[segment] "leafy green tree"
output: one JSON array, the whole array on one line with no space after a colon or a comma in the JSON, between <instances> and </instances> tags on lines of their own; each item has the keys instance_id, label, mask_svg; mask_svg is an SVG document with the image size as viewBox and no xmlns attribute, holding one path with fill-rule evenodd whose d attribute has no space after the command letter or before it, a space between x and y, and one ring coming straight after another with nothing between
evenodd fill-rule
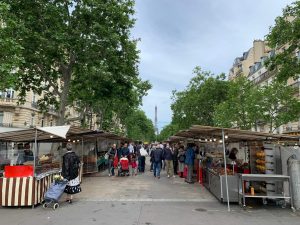
<instances>
[{"instance_id":1,"label":"leafy green tree","mask_svg":"<svg viewBox=\"0 0 300 225\"><path fill-rule=\"evenodd\" d=\"M157 141L164 141L166 140L171 136L175 134L179 131L178 126L176 124L172 123L169 124L164 127L163 128L160 132L157 138Z\"/></svg>"},{"instance_id":2,"label":"leafy green tree","mask_svg":"<svg viewBox=\"0 0 300 225\"><path fill-rule=\"evenodd\" d=\"M19 65L24 62L22 57L20 54L22 50L22 46L18 44L16 40L10 38L10 35L15 35L10 33L10 27L13 27L15 29L20 29L23 25L13 20L9 16L10 6L4 2L0 2L0 50L1 48L0 55L0 90L4 90L9 87L13 87L15 82L17 79L17 75L15 72ZM5 21L5 23L2 22Z\"/></svg>"},{"instance_id":3,"label":"leafy green tree","mask_svg":"<svg viewBox=\"0 0 300 225\"><path fill-rule=\"evenodd\" d=\"M261 105L261 96L260 90L244 77L241 77L233 81L230 81L228 92L228 99L218 105L215 112L214 117L214 122L216 126L227 127L238 127L242 129L250 129L256 125L258 120L261 119L260 109Z\"/></svg>"},{"instance_id":4,"label":"leafy green tree","mask_svg":"<svg viewBox=\"0 0 300 225\"><path fill-rule=\"evenodd\" d=\"M146 141L150 142L155 140L155 130L152 121L148 119L144 112L142 110L138 109L139 110L132 110L127 118L126 117L125 124L127 132L127 137L128 137L134 140Z\"/></svg>"},{"instance_id":5,"label":"leafy green tree","mask_svg":"<svg viewBox=\"0 0 300 225\"><path fill-rule=\"evenodd\" d=\"M149 83L141 81L138 75L138 51L136 47L136 40L132 40L130 31L134 24L134 0L114 0L110 1L98 0L91 0L87 1L81 0L57 0L53 1L45 0L37 0L19 1L3 0L2 3L6 3L8 12L2 19L5 29L0 29L0 38L16 45L17 50L11 49L11 55L22 61L18 63L0 53L0 70L6 74L6 80L17 77L15 81L15 89L19 91L20 101L24 101L27 91L31 90L44 97L38 102L41 109L46 111L49 106L53 105L57 107L59 116L58 124L63 124L66 107L76 102L85 113L94 110L95 106L99 106L97 99L105 99L104 103L117 98L121 101L128 103L127 107L137 107L141 98L149 88ZM11 69L17 66L18 69L13 74Z\"/></svg>"},{"instance_id":6,"label":"leafy green tree","mask_svg":"<svg viewBox=\"0 0 300 225\"><path fill-rule=\"evenodd\" d=\"M226 99L227 95L228 83L225 79L225 75L223 74L216 76L210 72L206 71L202 71L200 67L196 67L194 70L195 77L192 78L187 88L183 91L173 91L173 102L171 106L173 113L173 117L172 121L177 124L179 129L185 129L189 127L194 124L213 125L213 117L215 109L218 105Z\"/></svg>"},{"instance_id":7,"label":"leafy green tree","mask_svg":"<svg viewBox=\"0 0 300 225\"><path fill-rule=\"evenodd\" d=\"M283 11L283 15L276 18L274 26L270 28L270 32L266 37L267 42L270 47L277 50L275 56L271 58L268 64L270 70L275 70L277 74L277 78L281 81L285 81L291 77L295 79L299 78L300 70L300 52L299 54L300 46L300 1L295 1L294 3L286 7Z\"/></svg>"},{"instance_id":8,"label":"leafy green tree","mask_svg":"<svg viewBox=\"0 0 300 225\"><path fill-rule=\"evenodd\" d=\"M300 116L300 103L298 99L294 95L296 91L292 88L282 83L278 82L274 82L270 85L262 87L263 98L262 105L261 103L262 117L263 121L267 123L270 129L269 132L273 132L282 125L292 121L298 120Z\"/></svg>"}]
</instances>

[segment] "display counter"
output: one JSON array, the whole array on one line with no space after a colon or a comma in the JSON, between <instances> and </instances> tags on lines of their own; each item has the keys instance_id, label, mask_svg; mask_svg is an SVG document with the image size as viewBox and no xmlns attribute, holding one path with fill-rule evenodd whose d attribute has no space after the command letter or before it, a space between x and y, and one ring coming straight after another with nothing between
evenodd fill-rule
<instances>
[{"instance_id":1,"label":"display counter","mask_svg":"<svg viewBox=\"0 0 300 225\"><path fill-rule=\"evenodd\" d=\"M220 201L223 202L227 202L226 185L225 175L221 175L210 169L206 168L203 171L203 183L206 188ZM229 202L235 202L237 203L239 201L238 192L238 175L228 175L227 177L228 179Z\"/></svg>"},{"instance_id":2,"label":"display counter","mask_svg":"<svg viewBox=\"0 0 300 225\"><path fill-rule=\"evenodd\" d=\"M60 169L55 169L53 170L42 173L35 177L29 176L31 177L1 177L0 180L0 196L0 202L1 206L33 206L38 204L43 201L43 197L45 193L48 189L50 185L53 181L54 175L60 174Z\"/></svg>"}]
</instances>

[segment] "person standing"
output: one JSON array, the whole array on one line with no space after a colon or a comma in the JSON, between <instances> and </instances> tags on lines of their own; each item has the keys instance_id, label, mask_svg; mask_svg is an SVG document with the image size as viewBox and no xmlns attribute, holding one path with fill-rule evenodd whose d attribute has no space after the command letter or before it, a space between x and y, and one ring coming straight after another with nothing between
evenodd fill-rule
<instances>
[{"instance_id":1,"label":"person standing","mask_svg":"<svg viewBox=\"0 0 300 225\"><path fill-rule=\"evenodd\" d=\"M173 161L174 175L176 175L178 171L178 152L179 154L178 149L179 147L177 143L174 147L173 154Z\"/></svg>"},{"instance_id":2,"label":"person standing","mask_svg":"<svg viewBox=\"0 0 300 225\"><path fill-rule=\"evenodd\" d=\"M183 175L185 163L185 157L186 159L185 155L184 146L181 145L178 150L178 172L180 177L183 178Z\"/></svg>"},{"instance_id":3,"label":"person standing","mask_svg":"<svg viewBox=\"0 0 300 225\"><path fill-rule=\"evenodd\" d=\"M172 177L176 177L174 176L173 161L173 152L169 144L166 144L166 146L164 150L164 155L163 157L165 161L166 167L168 178Z\"/></svg>"},{"instance_id":4,"label":"person standing","mask_svg":"<svg viewBox=\"0 0 300 225\"><path fill-rule=\"evenodd\" d=\"M73 198L73 194L77 194L77 193L81 192L79 173L80 161L78 156L72 150L72 144L68 143L66 147L67 149L67 153L65 153L63 157L62 171L62 175L66 180L67 178L68 182L64 191L66 194L67 192L67 197L66 201L70 203L72 203Z\"/></svg>"},{"instance_id":5,"label":"person standing","mask_svg":"<svg viewBox=\"0 0 300 225\"><path fill-rule=\"evenodd\" d=\"M128 147L130 154L133 154L134 152L134 147L131 141L128 146Z\"/></svg>"},{"instance_id":6,"label":"person standing","mask_svg":"<svg viewBox=\"0 0 300 225\"><path fill-rule=\"evenodd\" d=\"M116 144L113 144L111 148L109 150L107 154L108 154L108 170L109 176L113 176L115 175L114 170L114 160L115 156L117 153L117 149Z\"/></svg>"},{"instance_id":7,"label":"person standing","mask_svg":"<svg viewBox=\"0 0 300 225\"><path fill-rule=\"evenodd\" d=\"M163 151L161 147L159 146L161 145L157 145L154 151L153 152L153 167L154 177L158 177L156 178L160 179L160 173L162 164L163 156Z\"/></svg>"},{"instance_id":8,"label":"person standing","mask_svg":"<svg viewBox=\"0 0 300 225\"><path fill-rule=\"evenodd\" d=\"M187 176L185 180L188 183L193 183L192 179L193 173L193 168L195 156L195 144L189 144L187 150L185 154L185 164L186 164L188 169L187 172Z\"/></svg>"},{"instance_id":9,"label":"person standing","mask_svg":"<svg viewBox=\"0 0 300 225\"><path fill-rule=\"evenodd\" d=\"M126 157L127 159L130 153L129 148L128 150L128 145L129 144L125 143L121 151L121 157Z\"/></svg>"}]
</instances>

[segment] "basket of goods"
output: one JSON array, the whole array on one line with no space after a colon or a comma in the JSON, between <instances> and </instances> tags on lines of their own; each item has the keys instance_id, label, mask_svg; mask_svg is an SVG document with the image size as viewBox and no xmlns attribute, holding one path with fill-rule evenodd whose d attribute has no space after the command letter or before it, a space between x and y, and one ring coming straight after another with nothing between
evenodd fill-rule
<instances>
[{"instance_id":1,"label":"basket of goods","mask_svg":"<svg viewBox=\"0 0 300 225\"><path fill-rule=\"evenodd\" d=\"M54 177L53 178L55 183L59 183L64 181L64 178L60 175L54 175Z\"/></svg>"},{"instance_id":2,"label":"basket of goods","mask_svg":"<svg viewBox=\"0 0 300 225\"><path fill-rule=\"evenodd\" d=\"M52 156L50 155L42 155L39 159L40 164L43 164L52 163Z\"/></svg>"}]
</instances>

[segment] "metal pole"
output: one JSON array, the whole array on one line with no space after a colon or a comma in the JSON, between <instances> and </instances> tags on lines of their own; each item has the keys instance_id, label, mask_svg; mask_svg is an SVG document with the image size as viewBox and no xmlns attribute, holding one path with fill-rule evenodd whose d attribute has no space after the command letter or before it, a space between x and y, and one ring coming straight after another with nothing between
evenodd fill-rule
<instances>
[{"instance_id":1,"label":"metal pole","mask_svg":"<svg viewBox=\"0 0 300 225\"><path fill-rule=\"evenodd\" d=\"M35 141L34 154L33 153L34 159L34 175L35 177L36 165L36 161L37 147L37 130L36 128L35 137Z\"/></svg>"},{"instance_id":2,"label":"metal pole","mask_svg":"<svg viewBox=\"0 0 300 225\"><path fill-rule=\"evenodd\" d=\"M228 212L232 211L230 209L230 202L229 197L228 184L227 169L226 155L225 142L225 138L224 131L222 128L222 142L223 146L224 162L225 175L226 189L227 200Z\"/></svg>"}]
</instances>

